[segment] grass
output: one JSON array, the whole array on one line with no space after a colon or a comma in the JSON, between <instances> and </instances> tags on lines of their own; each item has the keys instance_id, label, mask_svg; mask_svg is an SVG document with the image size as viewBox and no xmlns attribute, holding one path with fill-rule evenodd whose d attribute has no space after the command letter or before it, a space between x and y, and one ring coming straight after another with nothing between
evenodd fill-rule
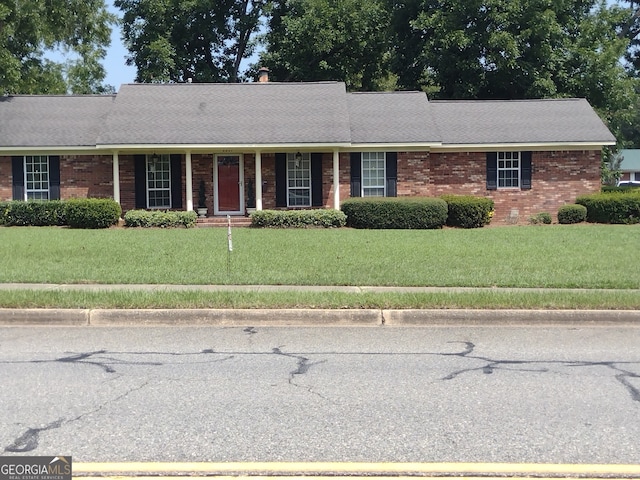
<instances>
[{"instance_id":1,"label":"grass","mask_svg":"<svg viewBox=\"0 0 640 480\"><path fill-rule=\"evenodd\" d=\"M123 308L138 309L161 308L239 308L248 309L263 308L398 309L454 309L458 308L479 309L561 309L640 310L640 295L633 291L599 291L509 292L489 291L418 293L352 293L330 292L272 292L264 293L242 292L134 292L128 291L106 292L53 291L35 292L24 290L0 291L0 308L105 308L112 309Z\"/></svg>"},{"instance_id":2,"label":"grass","mask_svg":"<svg viewBox=\"0 0 640 480\"><path fill-rule=\"evenodd\" d=\"M20 282L33 283L217 284L443 286L610 289L632 290L640 288L640 271L633 266L633 257L640 243L640 226L604 225L491 227L471 230L453 229L419 231L330 229L289 230L233 229L233 252L227 252L227 229L136 229L82 230L22 227L0 228L0 283ZM156 294L125 292L0 292L0 306L56 306L74 308L114 307L129 308L225 308L275 308L304 306L336 308L640 308L638 292L591 292L508 293L500 292L410 294L268 293L224 293L180 292Z\"/></svg>"}]
</instances>

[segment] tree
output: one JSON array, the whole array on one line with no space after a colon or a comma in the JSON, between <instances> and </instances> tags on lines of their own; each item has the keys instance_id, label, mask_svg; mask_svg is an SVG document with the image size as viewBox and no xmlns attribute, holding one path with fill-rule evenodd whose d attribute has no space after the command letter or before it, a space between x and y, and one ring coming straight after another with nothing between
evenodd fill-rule
<instances>
[{"instance_id":1,"label":"tree","mask_svg":"<svg viewBox=\"0 0 640 480\"><path fill-rule=\"evenodd\" d=\"M110 42L111 25L116 18L107 11L104 0L49 0L45 2L38 0L0 0L0 91L5 94L68 93L94 93L106 90L102 83L106 74L100 62L106 54L106 48ZM47 53L52 50L59 50L75 58L65 63L47 59Z\"/></svg>"},{"instance_id":2,"label":"tree","mask_svg":"<svg viewBox=\"0 0 640 480\"><path fill-rule=\"evenodd\" d=\"M130 54L126 62L137 67L136 80L142 82L183 82L190 78L196 82L237 82L241 79L240 65L242 60L249 57L253 52L252 38L259 29L262 15L269 0L162 0L116 0L114 4L124 12L123 35Z\"/></svg>"},{"instance_id":3,"label":"tree","mask_svg":"<svg viewBox=\"0 0 640 480\"><path fill-rule=\"evenodd\" d=\"M284 0L274 4L266 37L266 51L261 57L261 64L269 68L274 79L281 81L314 81L337 80L345 82L349 90L378 90L389 80L388 60L390 51L388 14L385 2L380 0Z\"/></svg>"},{"instance_id":4,"label":"tree","mask_svg":"<svg viewBox=\"0 0 640 480\"><path fill-rule=\"evenodd\" d=\"M586 97L620 140L625 132L630 130L630 124L637 116L637 80L631 77L620 62L630 42L619 34L620 28L629 15L628 11L603 0L409 0L395 3L393 18L396 52L393 67L402 88L427 90L431 97L450 99L511 99L573 97Z\"/></svg>"},{"instance_id":5,"label":"tree","mask_svg":"<svg viewBox=\"0 0 640 480\"><path fill-rule=\"evenodd\" d=\"M561 95L558 85L567 74L565 68L585 18L589 17L594 0L412 0L395 4L394 21L398 51L410 53L394 63L400 85L406 88L419 88L429 81L439 88L438 96L444 98L535 98Z\"/></svg>"}]
</instances>

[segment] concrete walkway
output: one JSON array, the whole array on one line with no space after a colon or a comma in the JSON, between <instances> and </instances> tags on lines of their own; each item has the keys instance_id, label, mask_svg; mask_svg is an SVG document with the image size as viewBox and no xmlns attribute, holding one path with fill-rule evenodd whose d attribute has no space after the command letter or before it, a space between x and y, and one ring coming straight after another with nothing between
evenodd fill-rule
<instances>
[{"instance_id":1,"label":"concrete walkway","mask_svg":"<svg viewBox=\"0 0 640 480\"><path fill-rule=\"evenodd\" d=\"M441 309L422 310L406 309L180 309L0 309L0 326L206 326L405 326L468 325L520 325L525 324L548 325L619 325L640 326L640 311L618 310L497 310ZM336 286L236 285L169 285L46 284L29 284L9 283L0 285L0 290L85 291L196 291L219 292L229 291L248 292L309 291L321 292L334 291L353 293L369 292L373 293L394 292L414 293L487 291L550 292L559 289L410 287ZM573 292L585 291L580 289L568 289L562 291ZM640 290L631 290L639 295Z\"/></svg>"}]
</instances>

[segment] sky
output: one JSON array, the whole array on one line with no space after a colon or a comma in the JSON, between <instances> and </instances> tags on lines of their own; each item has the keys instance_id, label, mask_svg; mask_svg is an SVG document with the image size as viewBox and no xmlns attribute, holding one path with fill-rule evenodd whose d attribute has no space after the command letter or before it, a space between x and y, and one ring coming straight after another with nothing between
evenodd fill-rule
<instances>
[{"instance_id":1,"label":"sky","mask_svg":"<svg viewBox=\"0 0 640 480\"><path fill-rule=\"evenodd\" d=\"M121 29L118 25L112 27L113 29L111 37L111 45L108 50L106 57L103 63L107 74L104 83L114 86L118 91L121 84L128 83L133 83L136 73L136 68L132 66L127 66L125 58L128 52L121 39ZM112 0L107 0L109 11L121 17L121 12L113 6Z\"/></svg>"}]
</instances>

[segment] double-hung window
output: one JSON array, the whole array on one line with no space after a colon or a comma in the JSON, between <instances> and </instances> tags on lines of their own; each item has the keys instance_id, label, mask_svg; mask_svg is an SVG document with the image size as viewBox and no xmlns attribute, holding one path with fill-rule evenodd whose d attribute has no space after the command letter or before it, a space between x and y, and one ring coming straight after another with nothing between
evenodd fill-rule
<instances>
[{"instance_id":1,"label":"double-hung window","mask_svg":"<svg viewBox=\"0 0 640 480\"><path fill-rule=\"evenodd\" d=\"M287 206L292 207L306 207L311 206L311 157L309 153L287 153Z\"/></svg>"},{"instance_id":2,"label":"double-hung window","mask_svg":"<svg viewBox=\"0 0 640 480\"><path fill-rule=\"evenodd\" d=\"M382 197L386 196L385 185L386 171L385 173L386 160L384 152L362 152L362 197Z\"/></svg>"},{"instance_id":3,"label":"double-hung window","mask_svg":"<svg viewBox=\"0 0 640 480\"><path fill-rule=\"evenodd\" d=\"M147 200L148 208L171 208L171 163L169 154L155 155L147 156L146 169L147 177Z\"/></svg>"},{"instance_id":4,"label":"double-hung window","mask_svg":"<svg viewBox=\"0 0 640 480\"><path fill-rule=\"evenodd\" d=\"M498 188L520 187L520 152L498 152L497 168L498 172Z\"/></svg>"},{"instance_id":5,"label":"double-hung window","mask_svg":"<svg viewBox=\"0 0 640 480\"><path fill-rule=\"evenodd\" d=\"M27 200L49 200L49 160L48 156L42 155L26 156L24 165L25 167L25 178L26 196Z\"/></svg>"},{"instance_id":6,"label":"double-hung window","mask_svg":"<svg viewBox=\"0 0 640 480\"><path fill-rule=\"evenodd\" d=\"M527 190L532 188L532 152L528 151L504 151L502 152L488 152L486 155L486 184L488 190L505 189L518 189Z\"/></svg>"}]
</instances>

